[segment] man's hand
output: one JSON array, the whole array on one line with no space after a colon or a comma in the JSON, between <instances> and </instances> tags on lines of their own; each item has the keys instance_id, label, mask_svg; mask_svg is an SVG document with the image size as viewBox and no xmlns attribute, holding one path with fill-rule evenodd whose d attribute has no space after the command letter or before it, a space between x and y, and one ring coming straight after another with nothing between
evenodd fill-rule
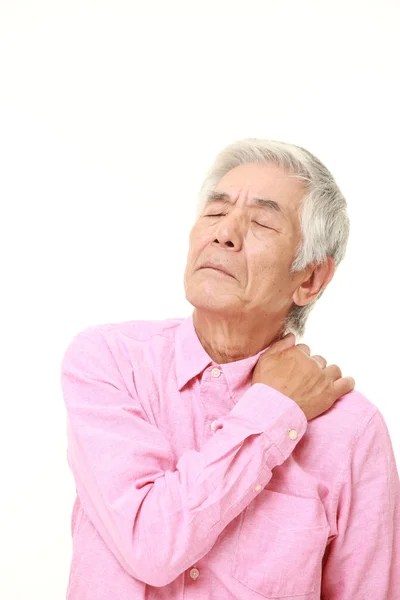
<instances>
[{"instance_id":1,"label":"man's hand","mask_svg":"<svg viewBox=\"0 0 400 600\"><path fill-rule=\"evenodd\" d=\"M323 357L318 355L310 356L310 348L304 344L295 344L295 335L290 333L270 346L265 352L261 354L254 368L252 376L252 384L263 383L272 387L294 400L306 415L307 420L311 420L329 409L337 399L354 389L356 383L352 377L342 377L341 369L335 364L327 366L327 362Z\"/></svg>"}]
</instances>

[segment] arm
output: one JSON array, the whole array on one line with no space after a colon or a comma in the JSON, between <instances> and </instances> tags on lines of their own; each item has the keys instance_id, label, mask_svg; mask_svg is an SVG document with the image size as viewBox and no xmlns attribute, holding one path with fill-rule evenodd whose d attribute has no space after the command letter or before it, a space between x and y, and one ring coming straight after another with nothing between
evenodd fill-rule
<instances>
[{"instance_id":1,"label":"arm","mask_svg":"<svg viewBox=\"0 0 400 600\"><path fill-rule=\"evenodd\" d=\"M68 461L75 479L76 487L83 508L105 542L127 572L143 582L156 587L167 585L210 550L221 532L257 495L256 485L266 486L272 476L272 469L285 461L306 431L307 419L296 403L276 390L261 383L254 384L241 398L230 413L217 420L217 430L199 451L191 450L182 454L177 462L166 436L148 420L138 398L129 393L106 342L99 330L79 333L69 345L63 359L61 381L68 419ZM294 441L287 435L290 428L297 429L298 436Z\"/></svg>"},{"instance_id":2,"label":"arm","mask_svg":"<svg viewBox=\"0 0 400 600\"><path fill-rule=\"evenodd\" d=\"M381 413L377 410L355 441L349 463L344 469L343 480L338 503L338 535L331 543L328 549L322 577L322 600L364 600L368 598L375 600L400 600L400 481L388 429Z\"/></svg>"}]
</instances>

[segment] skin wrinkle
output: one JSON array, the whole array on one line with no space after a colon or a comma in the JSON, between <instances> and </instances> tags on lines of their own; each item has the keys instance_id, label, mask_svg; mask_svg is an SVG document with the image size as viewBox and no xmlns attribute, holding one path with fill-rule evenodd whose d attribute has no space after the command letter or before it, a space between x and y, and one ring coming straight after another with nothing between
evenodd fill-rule
<instances>
[{"instance_id":1,"label":"skin wrinkle","mask_svg":"<svg viewBox=\"0 0 400 600\"><path fill-rule=\"evenodd\" d=\"M199 339L212 360L220 364L240 360L254 355L284 334L283 323L293 303L303 306L311 302L334 276L335 264L330 256L324 264L309 266L300 272L291 275L290 270L301 236L299 213L300 204L305 192L305 183L273 164L248 164L235 167L223 176L214 189L209 194L211 201L206 204L190 231L188 256L184 277L185 297L194 306L193 321ZM207 260L225 265L235 277L199 267ZM254 198L271 200L281 206L285 216L270 207L254 206Z\"/></svg>"},{"instance_id":2,"label":"skin wrinkle","mask_svg":"<svg viewBox=\"0 0 400 600\"><path fill-rule=\"evenodd\" d=\"M280 204L270 198L266 198L252 197L250 200L252 205L260 206L268 210L274 210L287 219L286 215L283 209ZM211 190L209 194L206 202L206 206L212 205L212 204L221 200L225 200L229 203L233 203L233 201L229 194L213 191Z\"/></svg>"}]
</instances>

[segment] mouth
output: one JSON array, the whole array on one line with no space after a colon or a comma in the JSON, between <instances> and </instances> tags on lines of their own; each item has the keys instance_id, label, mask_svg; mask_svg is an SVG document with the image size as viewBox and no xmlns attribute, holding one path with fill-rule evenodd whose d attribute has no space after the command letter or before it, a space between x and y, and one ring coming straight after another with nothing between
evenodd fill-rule
<instances>
[{"instance_id":1,"label":"mouth","mask_svg":"<svg viewBox=\"0 0 400 600\"><path fill-rule=\"evenodd\" d=\"M225 275L232 278L233 276L228 273L227 272L217 268L213 267L201 267L200 271L201 270L205 269L219 273Z\"/></svg>"},{"instance_id":2,"label":"mouth","mask_svg":"<svg viewBox=\"0 0 400 600\"><path fill-rule=\"evenodd\" d=\"M210 259L207 259L199 269L207 269L214 272L221 273L234 279L236 279L234 276L229 270L223 263L223 261L216 260L216 262Z\"/></svg>"}]
</instances>

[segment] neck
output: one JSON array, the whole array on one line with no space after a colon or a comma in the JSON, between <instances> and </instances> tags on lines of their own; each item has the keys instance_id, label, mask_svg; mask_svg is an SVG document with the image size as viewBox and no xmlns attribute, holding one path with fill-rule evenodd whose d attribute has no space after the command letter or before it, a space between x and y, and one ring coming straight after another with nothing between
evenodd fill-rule
<instances>
[{"instance_id":1,"label":"neck","mask_svg":"<svg viewBox=\"0 0 400 600\"><path fill-rule=\"evenodd\" d=\"M193 313L193 322L196 333L204 349L213 361L220 364L228 363L244 359L255 355L262 350L267 347L284 334L282 321L272 322L268 320L268 316L264 315L257 318L244 315L222 317L221 314L209 313L195 309Z\"/></svg>"}]
</instances>

